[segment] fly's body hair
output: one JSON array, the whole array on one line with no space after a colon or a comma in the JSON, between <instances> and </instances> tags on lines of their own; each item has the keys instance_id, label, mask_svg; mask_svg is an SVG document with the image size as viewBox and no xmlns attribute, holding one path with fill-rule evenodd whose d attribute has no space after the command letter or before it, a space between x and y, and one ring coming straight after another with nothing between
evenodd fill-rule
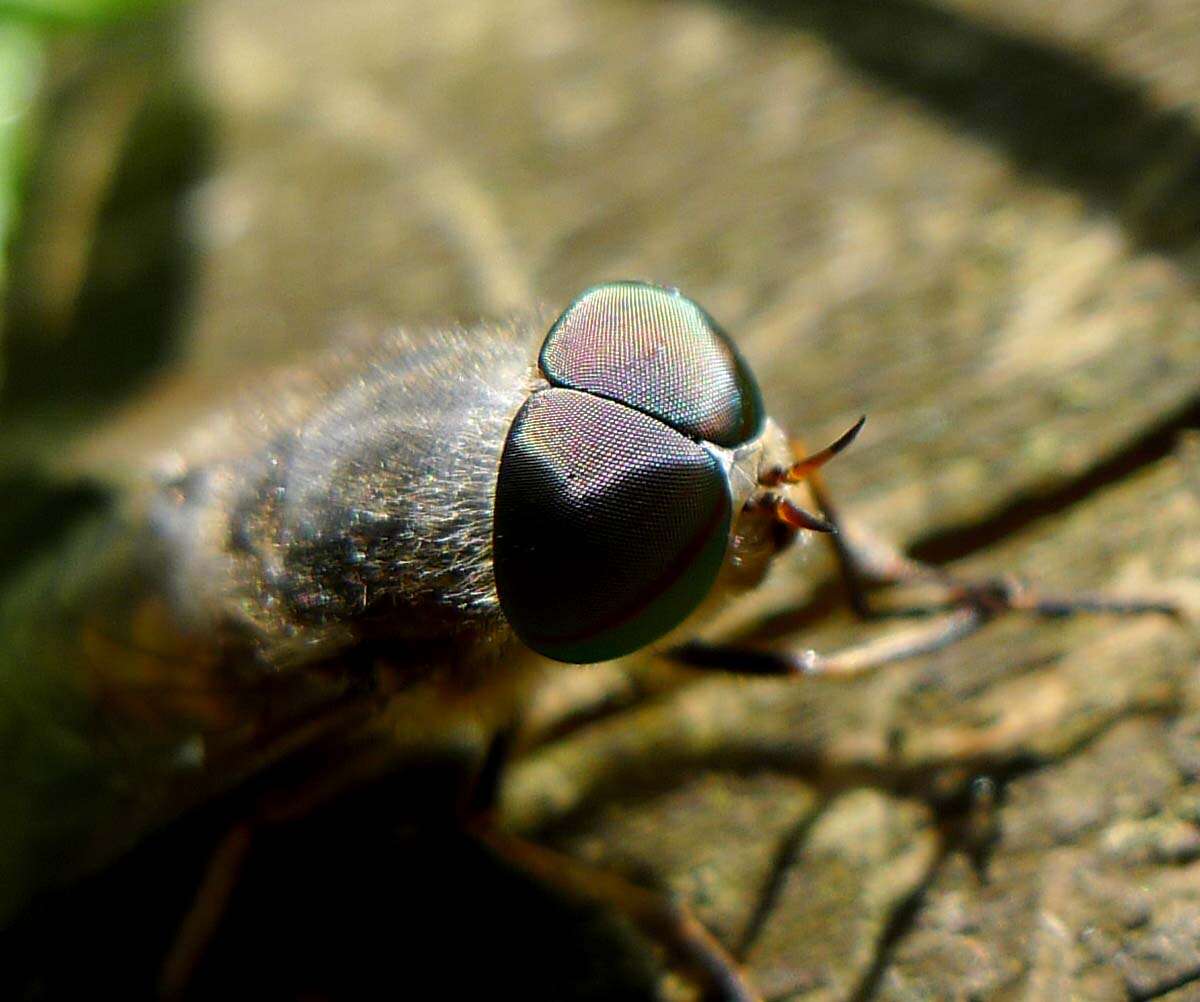
<instances>
[{"instance_id":1,"label":"fly's body hair","mask_svg":"<svg viewBox=\"0 0 1200 1002\"><path fill-rule=\"evenodd\" d=\"M279 371L200 424L177 450L164 457L148 508L148 522L172 567L174 598L186 623L249 637L262 656L275 666L324 656L365 639L494 645L508 633L497 597L492 564L492 532L495 480L508 429L524 400L539 384L535 356L546 325L532 314L501 325L387 332L376 337L348 340L302 366Z\"/></svg>"}]
</instances>

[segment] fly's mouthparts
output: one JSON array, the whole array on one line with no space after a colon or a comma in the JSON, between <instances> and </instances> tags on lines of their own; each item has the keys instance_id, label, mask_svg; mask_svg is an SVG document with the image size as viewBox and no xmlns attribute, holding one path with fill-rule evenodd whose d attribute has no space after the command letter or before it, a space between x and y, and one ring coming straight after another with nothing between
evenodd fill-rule
<instances>
[{"instance_id":1,"label":"fly's mouthparts","mask_svg":"<svg viewBox=\"0 0 1200 1002\"><path fill-rule=\"evenodd\" d=\"M837 534L837 528L835 524L797 505L786 498L777 495L769 496L776 518L782 523L792 528L832 534Z\"/></svg>"}]
</instances>

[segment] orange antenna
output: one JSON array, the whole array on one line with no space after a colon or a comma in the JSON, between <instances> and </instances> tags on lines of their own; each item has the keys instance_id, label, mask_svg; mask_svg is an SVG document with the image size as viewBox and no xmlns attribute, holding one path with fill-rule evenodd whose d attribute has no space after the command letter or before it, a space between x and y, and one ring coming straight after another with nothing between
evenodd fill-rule
<instances>
[{"instance_id":1,"label":"orange antenna","mask_svg":"<svg viewBox=\"0 0 1200 1002\"><path fill-rule=\"evenodd\" d=\"M767 471L760 480L766 487L782 483L791 484L799 483L807 479L835 456L846 449L855 439L865 423L866 415L863 415L857 422L833 443L817 452L798 460L786 468Z\"/></svg>"}]
</instances>

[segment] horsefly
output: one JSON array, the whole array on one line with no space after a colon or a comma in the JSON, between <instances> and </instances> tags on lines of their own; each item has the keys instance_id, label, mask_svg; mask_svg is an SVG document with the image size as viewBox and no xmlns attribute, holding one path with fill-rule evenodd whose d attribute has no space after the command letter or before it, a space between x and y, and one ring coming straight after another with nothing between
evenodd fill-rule
<instances>
[{"instance_id":1,"label":"horsefly","mask_svg":"<svg viewBox=\"0 0 1200 1002\"><path fill-rule=\"evenodd\" d=\"M841 671L942 644L976 625L997 603L1020 604L994 590L963 593L964 617L921 643L871 656L776 659L681 642L722 603L759 583L774 560L807 531L833 535L848 568L857 559L821 489L817 470L854 440L862 420L829 447L809 455L767 415L756 381L730 339L702 308L676 291L641 282L613 281L585 290L551 325L532 319L479 328L389 333L367 342L335 347L308 364L284 370L192 429L151 465L130 497L125 528L95 544L78 588L92 595L86 607L72 595L3 611L10 640L39 617L53 628L37 640L39 663L56 666L34 676L15 642L0 669L9 700L0 734L11 736L13 753L1 768L4 816L14 820L3 847L0 923L8 922L40 890L108 862L158 825L339 734L369 731L389 697L437 674L464 692L487 691L524 653L573 664L603 661L652 647L696 665L751 671ZM604 896L668 940L674 956L730 998L758 997L711 936L633 889ZM219 908L183 931L165 964L162 987L168 995L185 987ZM404 740L407 724L393 720L354 747ZM512 854L541 876L556 877L544 855ZM822 513L806 511L795 494L807 483ZM899 564L866 569L876 578L913 571Z\"/></svg>"}]
</instances>

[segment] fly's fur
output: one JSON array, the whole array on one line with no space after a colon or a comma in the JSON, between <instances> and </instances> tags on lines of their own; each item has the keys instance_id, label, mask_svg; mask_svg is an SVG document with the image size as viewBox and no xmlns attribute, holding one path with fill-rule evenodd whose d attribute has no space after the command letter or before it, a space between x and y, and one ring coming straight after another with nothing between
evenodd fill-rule
<instances>
[{"instance_id":1,"label":"fly's fur","mask_svg":"<svg viewBox=\"0 0 1200 1002\"><path fill-rule=\"evenodd\" d=\"M378 338L339 346L301 369L285 370L203 424L181 448L163 458L148 518L173 555L175 599L192 626L247 632L266 659L276 665L322 657L366 637L410 642L490 643L506 633L492 572L492 509L497 471L509 424L537 383L536 354L545 325L538 317L526 317L508 324L420 332L391 331Z\"/></svg>"}]
</instances>

